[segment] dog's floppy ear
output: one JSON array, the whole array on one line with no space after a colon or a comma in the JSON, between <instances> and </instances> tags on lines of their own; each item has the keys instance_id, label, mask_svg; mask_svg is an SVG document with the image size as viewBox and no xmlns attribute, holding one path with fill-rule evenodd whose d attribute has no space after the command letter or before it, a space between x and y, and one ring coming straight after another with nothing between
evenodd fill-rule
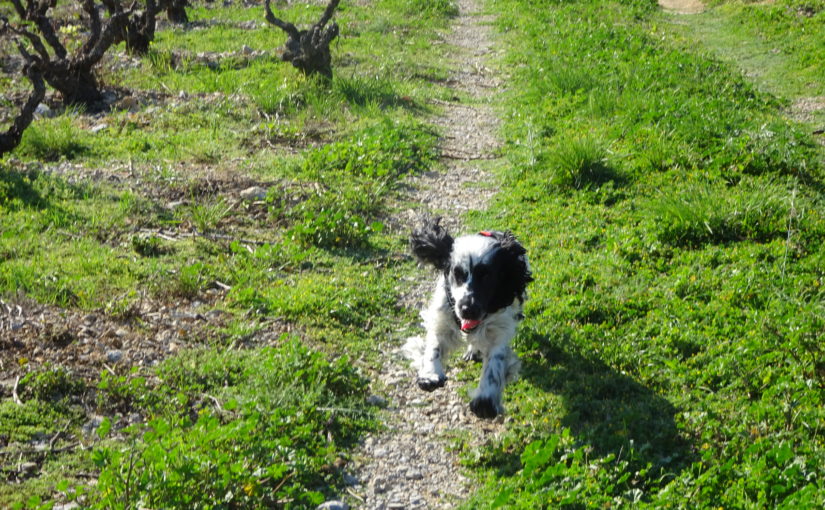
<instances>
[{"instance_id":1,"label":"dog's floppy ear","mask_svg":"<svg viewBox=\"0 0 825 510\"><path fill-rule=\"evenodd\" d=\"M422 225L418 228L413 230L410 239L410 248L414 256L420 261L434 266L439 270L445 270L449 267L452 249L454 240L440 224L441 217L433 219L425 219Z\"/></svg>"},{"instance_id":2,"label":"dog's floppy ear","mask_svg":"<svg viewBox=\"0 0 825 510\"><path fill-rule=\"evenodd\" d=\"M508 255L509 260L505 270L507 276L506 281L515 297L523 297L527 284L533 281L532 275L526 259L526 249L519 243L511 232L508 231L503 233L497 238L500 246Z\"/></svg>"}]
</instances>

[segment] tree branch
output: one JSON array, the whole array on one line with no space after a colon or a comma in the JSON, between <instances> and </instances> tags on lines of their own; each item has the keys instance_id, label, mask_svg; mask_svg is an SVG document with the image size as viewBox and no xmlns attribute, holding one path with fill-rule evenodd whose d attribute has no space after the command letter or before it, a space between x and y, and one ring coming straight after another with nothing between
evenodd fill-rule
<instances>
[{"instance_id":1,"label":"tree branch","mask_svg":"<svg viewBox=\"0 0 825 510\"><path fill-rule=\"evenodd\" d=\"M84 0L83 5L83 10L86 11L89 16L90 22L90 35L84 44L81 50L82 54L86 55L90 54L100 38L101 32L101 22L99 13L94 3L94 0Z\"/></svg>"},{"instance_id":2,"label":"tree branch","mask_svg":"<svg viewBox=\"0 0 825 510\"><path fill-rule=\"evenodd\" d=\"M265 0L265 10L266 14L265 19L270 23L276 26L286 32L291 37L298 39L300 36L298 29L291 23L283 21L277 18L273 13L270 6L270 0Z\"/></svg>"},{"instance_id":3,"label":"tree branch","mask_svg":"<svg viewBox=\"0 0 825 510\"><path fill-rule=\"evenodd\" d=\"M330 20L333 15L335 10L339 4L339 0L330 0L330 1L325 10L320 20L316 24L317 27L321 28Z\"/></svg>"},{"instance_id":4,"label":"tree branch","mask_svg":"<svg viewBox=\"0 0 825 510\"><path fill-rule=\"evenodd\" d=\"M22 28L17 28L10 24L6 18L0 18L0 21L3 21L3 29L11 32L16 35L24 37L29 40L36 51L44 61L48 61L50 56L45 46L39 36ZM18 42L18 48L20 48L21 53L28 63L35 60L34 57L26 52Z\"/></svg>"},{"instance_id":5,"label":"tree branch","mask_svg":"<svg viewBox=\"0 0 825 510\"><path fill-rule=\"evenodd\" d=\"M32 84L33 90L18 116L14 120L12 126L4 133L0 133L0 154L8 152L15 148L19 144L25 129L29 126L33 119L35 110L45 96L46 90L45 84L40 70L34 65L28 64L23 72Z\"/></svg>"},{"instance_id":6,"label":"tree branch","mask_svg":"<svg viewBox=\"0 0 825 510\"><path fill-rule=\"evenodd\" d=\"M106 51L111 47L114 42L116 33L120 31L124 22L131 13L131 11L124 11L110 17L108 22L105 28L98 38L93 48L83 58L78 60L79 65L94 65L101 60Z\"/></svg>"},{"instance_id":7,"label":"tree branch","mask_svg":"<svg viewBox=\"0 0 825 510\"><path fill-rule=\"evenodd\" d=\"M29 3L29 11L25 20L34 22L37 26L46 41L53 49L57 57L63 59L67 57L68 53L65 47L60 41L49 18L45 15L52 5L46 0L41 0L36 4Z\"/></svg>"},{"instance_id":8,"label":"tree branch","mask_svg":"<svg viewBox=\"0 0 825 510\"><path fill-rule=\"evenodd\" d=\"M13 6L17 12L19 17L22 19L26 19L26 14L27 14L26 10L21 3L20 0L10 0Z\"/></svg>"}]
</instances>

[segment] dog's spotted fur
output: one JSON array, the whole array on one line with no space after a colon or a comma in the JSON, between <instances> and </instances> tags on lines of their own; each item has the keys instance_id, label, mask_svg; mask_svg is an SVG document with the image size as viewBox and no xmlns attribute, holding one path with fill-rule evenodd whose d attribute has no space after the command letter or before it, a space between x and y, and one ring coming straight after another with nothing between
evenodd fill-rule
<instances>
[{"instance_id":1,"label":"dog's spotted fur","mask_svg":"<svg viewBox=\"0 0 825 510\"><path fill-rule=\"evenodd\" d=\"M409 339L405 351L418 369L418 386L428 392L445 385L446 379L442 359L464 343L468 344L466 357L479 357L483 363L481 379L470 404L471 411L479 417L491 418L503 413L502 392L504 384L516 378L520 363L510 345L519 323L523 318L522 309L526 296L526 286L532 279L525 250L509 232L483 232L454 239L435 220L426 222L412 233L410 243L412 252L420 260L435 267L439 272L432 298L428 306L421 314L426 332L425 338L416 337Z\"/></svg>"}]
</instances>

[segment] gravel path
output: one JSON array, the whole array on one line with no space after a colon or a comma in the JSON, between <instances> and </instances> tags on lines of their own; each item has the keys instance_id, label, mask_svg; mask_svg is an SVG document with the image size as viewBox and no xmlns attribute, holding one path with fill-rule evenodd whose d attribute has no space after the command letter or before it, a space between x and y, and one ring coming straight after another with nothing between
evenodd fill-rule
<instances>
[{"instance_id":1,"label":"gravel path","mask_svg":"<svg viewBox=\"0 0 825 510\"><path fill-rule=\"evenodd\" d=\"M474 447L491 440L501 432L503 420L479 420L470 412L465 392L459 391L466 383L456 381L457 361L448 366L448 381L445 387L432 393L425 393L417 388L413 371L398 352L401 339L393 339L380 348L386 353L375 385L376 399L388 404L384 412L385 430L367 437L354 454L348 492L358 502L355 507L373 510L383 509L452 508L464 500L472 489L459 463L459 445ZM490 186L492 178L485 169L489 167L488 161L496 158L498 120L489 105L500 83L486 64L493 49L492 19L480 14L479 0L459 0L459 13L447 38L448 44L454 48L453 71L449 84L456 91L456 95L470 100L438 103L443 113L432 120L443 133L440 145L445 172L429 172L412 180L409 201L420 205L417 210L404 212L401 219L409 228L422 213L442 215L444 224L453 234L462 232L461 215L468 210L484 208L494 193ZM401 298L401 306L420 310L428 298L433 278L422 270L421 282Z\"/></svg>"},{"instance_id":2,"label":"gravel path","mask_svg":"<svg viewBox=\"0 0 825 510\"><path fill-rule=\"evenodd\" d=\"M659 0L658 2L660 6L666 10L674 12L678 14L697 14L703 12L705 7L703 2L699 0Z\"/></svg>"}]
</instances>

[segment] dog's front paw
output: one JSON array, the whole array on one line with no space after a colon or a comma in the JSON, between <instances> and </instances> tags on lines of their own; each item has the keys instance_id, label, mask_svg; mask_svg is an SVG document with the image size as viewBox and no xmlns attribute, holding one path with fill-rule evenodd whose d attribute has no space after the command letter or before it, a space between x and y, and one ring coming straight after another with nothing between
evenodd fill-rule
<instances>
[{"instance_id":1,"label":"dog's front paw","mask_svg":"<svg viewBox=\"0 0 825 510\"><path fill-rule=\"evenodd\" d=\"M430 392L445 385L447 380L446 376L442 375L436 375L434 374L429 376L418 376L417 382L418 386L423 390Z\"/></svg>"},{"instance_id":2,"label":"dog's front paw","mask_svg":"<svg viewBox=\"0 0 825 510\"><path fill-rule=\"evenodd\" d=\"M500 404L496 402L490 397L476 397L471 400L470 405L470 409L477 417L490 419L494 418L498 415L503 413L503 409Z\"/></svg>"}]
</instances>

